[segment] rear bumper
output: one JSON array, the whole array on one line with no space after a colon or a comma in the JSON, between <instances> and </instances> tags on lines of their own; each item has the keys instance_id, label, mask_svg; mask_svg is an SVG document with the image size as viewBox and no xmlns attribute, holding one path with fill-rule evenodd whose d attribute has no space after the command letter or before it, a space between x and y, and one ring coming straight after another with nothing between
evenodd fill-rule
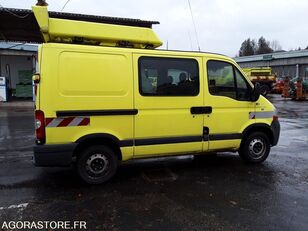
<instances>
[{"instance_id":1,"label":"rear bumper","mask_svg":"<svg viewBox=\"0 0 308 231\"><path fill-rule=\"evenodd\" d=\"M272 146L278 145L277 144L279 139L280 133L280 124L278 120L274 120L271 125L272 134L273 134Z\"/></svg>"},{"instance_id":2,"label":"rear bumper","mask_svg":"<svg viewBox=\"0 0 308 231\"><path fill-rule=\"evenodd\" d=\"M72 143L71 144L55 145L38 145L34 146L34 162L35 166L65 166L69 166L72 162L72 158L74 150L77 145L78 144Z\"/></svg>"}]
</instances>

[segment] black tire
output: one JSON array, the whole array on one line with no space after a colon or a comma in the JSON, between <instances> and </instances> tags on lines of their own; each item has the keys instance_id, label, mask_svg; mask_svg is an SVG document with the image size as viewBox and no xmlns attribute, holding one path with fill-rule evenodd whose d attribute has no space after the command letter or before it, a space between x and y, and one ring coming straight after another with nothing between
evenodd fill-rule
<instances>
[{"instance_id":1,"label":"black tire","mask_svg":"<svg viewBox=\"0 0 308 231\"><path fill-rule=\"evenodd\" d=\"M260 163L266 160L270 152L271 147L270 142L268 137L265 133L261 132L253 132L244 139L240 149L239 152L240 157L246 162L251 163Z\"/></svg>"},{"instance_id":2,"label":"black tire","mask_svg":"<svg viewBox=\"0 0 308 231\"><path fill-rule=\"evenodd\" d=\"M83 150L81 154L77 160L77 171L81 179L88 184L101 184L107 181L115 175L117 168L118 164L118 160L116 154L112 149L107 146L103 145L97 145L91 146Z\"/></svg>"},{"instance_id":3,"label":"black tire","mask_svg":"<svg viewBox=\"0 0 308 231\"><path fill-rule=\"evenodd\" d=\"M270 94L270 87L267 85L262 85L261 88L261 95L266 96L269 92Z\"/></svg>"}]
</instances>

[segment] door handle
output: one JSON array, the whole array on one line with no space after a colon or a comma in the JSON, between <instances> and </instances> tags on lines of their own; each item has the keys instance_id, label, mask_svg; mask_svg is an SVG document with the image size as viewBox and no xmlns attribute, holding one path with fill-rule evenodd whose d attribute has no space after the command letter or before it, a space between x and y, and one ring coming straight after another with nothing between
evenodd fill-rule
<instances>
[{"instance_id":1,"label":"door handle","mask_svg":"<svg viewBox=\"0 0 308 231\"><path fill-rule=\"evenodd\" d=\"M210 106L204 106L202 107L191 107L190 112L191 110L191 114L211 114L212 112L212 107Z\"/></svg>"}]
</instances>

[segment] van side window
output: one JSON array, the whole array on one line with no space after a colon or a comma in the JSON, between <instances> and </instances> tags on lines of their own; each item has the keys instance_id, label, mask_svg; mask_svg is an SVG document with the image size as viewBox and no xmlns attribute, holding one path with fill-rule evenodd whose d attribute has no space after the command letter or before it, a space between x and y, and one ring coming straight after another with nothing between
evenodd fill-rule
<instances>
[{"instance_id":1,"label":"van side window","mask_svg":"<svg viewBox=\"0 0 308 231\"><path fill-rule=\"evenodd\" d=\"M208 74L209 88L209 92L213 95L224 96L236 99L236 92L235 81L233 72L233 68L231 64L225 62L215 61L208 61L207 68Z\"/></svg>"},{"instance_id":2,"label":"van side window","mask_svg":"<svg viewBox=\"0 0 308 231\"><path fill-rule=\"evenodd\" d=\"M242 101L246 101L250 100L250 95L251 93L250 88L248 83L241 73L237 70L239 69L233 68L235 69L235 73L237 89L237 99Z\"/></svg>"},{"instance_id":3,"label":"van side window","mask_svg":"<svg viewBox=\"0 0 308 231\"><path fill-rule=\"evenodd\" d=\"M199 69L197 61L193 59L167 58L149 57L140 57L138 62L139 74L139 90L141 95L146 96L195 96L199 94Z\"/></svg>"},{"instance_id":4,"label":"van side window","mask_svg":"<svg viewBox=\"0 0 308 231\"><path fill-rule=\"evenodd\" d=\"M223 96L231 98L237 100L241 100L241 101L250 99L250 88L248 83L239 71L231 64L226 62L210 60L207 64L207 69L209 86L209 90L210 94L219 96Z\"/></svg>"}]
</instances>

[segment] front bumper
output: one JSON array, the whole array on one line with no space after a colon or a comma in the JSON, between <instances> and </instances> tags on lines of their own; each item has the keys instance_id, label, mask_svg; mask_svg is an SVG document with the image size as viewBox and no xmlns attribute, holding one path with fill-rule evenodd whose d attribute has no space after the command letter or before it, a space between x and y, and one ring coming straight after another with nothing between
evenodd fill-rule
<instances>
[{"instance_id":1,"label":"front bumper","mask_svg":"<svg viewBox=\"0 0 308 231\"><path fill-rule=\"evenodd\" d=\"M278 120L273 120L272 125L271 123L271 128L273 136L272 145L273 146L277 145L279 139L280 133L280 124Z\"/></svg>"},{"instance_id":2,"label":"front bumper","mask_svg":"<svg viewBox=\"0 0 308 231\"><path fill-rule=\"evenodd\" d=\"M74 150L77 145L78 144L72 143L71 144L55 145L38 145L34 146L34 162L35 166L47 167L48 166L69 166L72 162L72 158Z\"/></svg>"}]
</instances>

